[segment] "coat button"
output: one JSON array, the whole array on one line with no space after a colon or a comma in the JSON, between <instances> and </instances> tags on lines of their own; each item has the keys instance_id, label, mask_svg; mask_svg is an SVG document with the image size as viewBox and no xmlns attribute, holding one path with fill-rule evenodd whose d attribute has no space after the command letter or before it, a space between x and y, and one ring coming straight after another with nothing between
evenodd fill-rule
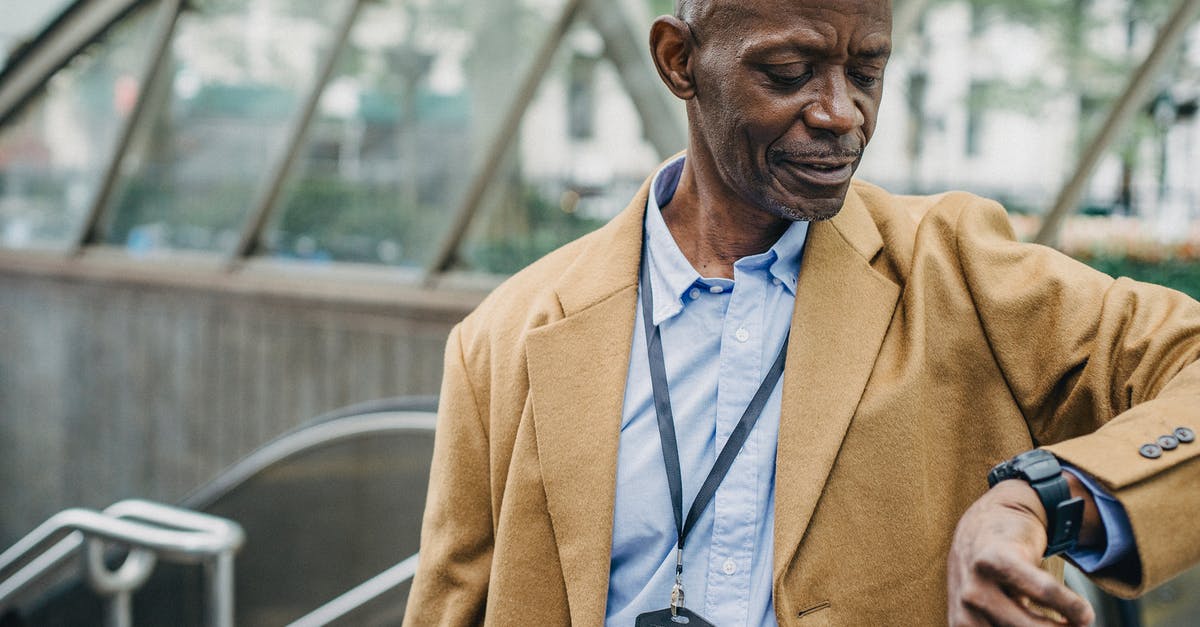
<instances>
[{"instance_id":1,"label":"coat button","mask_svg":"<svg viewBox=\"0 0 1200 627\"><path fill-rule=\"evenodd\" d=\"M1156 459L1162 457L1163 451L1157 444L1146 444L1141 447L1139 451L1142 456L1148 459Z\"/></svg>"},{"instance_id":2,"label":"coat button","mask_svg":"<svg viewBox=\"0 0 1200 627\"><path fill-rule=\"evenodd\" d=\"M1194 442L1196 438L1195 432L1191 429L1183 427L1175 429L1174 436L1179 442L1187 444Z\"/></svg>"},{"instance_id":3,"label":"coat button","mask_svg":"<svg viewBox=\"0 0 1200 627\"><path fill-rule=\"evenodd\" d=\"M1157 444L1165 451L1170 451L1178 448L1180 442L1177 438L1171 435L1167 435L1157 438Z\"/></svg>"}]
</instances>

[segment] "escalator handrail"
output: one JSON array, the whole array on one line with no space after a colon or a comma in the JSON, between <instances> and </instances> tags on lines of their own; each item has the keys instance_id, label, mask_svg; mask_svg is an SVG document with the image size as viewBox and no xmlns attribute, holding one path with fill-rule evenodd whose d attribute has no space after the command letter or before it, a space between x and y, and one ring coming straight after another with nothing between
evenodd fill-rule
<instances>
[{"instance_id":1,"label":"escalator handrail","mask_svg":"<svg viewBox=\"0 0 1200 627\"><path fill-rule=\"evenodd\" d=\"M184 507L197 510L205 509L218 499L274 464L302 452L366 434L408 431L433 432L436 424L436 413L429 411L383 411L330 418L320 418L309 425L276 438L224 471L216 478L192 493L183 502Z\"/></svg>"},{"instance_id":2,"label":"escalator handrail","mask_svg":"<svg viewBox=\"0 0 1200 627\"><path fill-rule=\"evenodd\" d=\"M411 580L415 574L419 557L418 553L389 568L378 575L355 587L288 625L288 627L322 627L342 618L383 594Z\"/></svg>"}]
</instances>

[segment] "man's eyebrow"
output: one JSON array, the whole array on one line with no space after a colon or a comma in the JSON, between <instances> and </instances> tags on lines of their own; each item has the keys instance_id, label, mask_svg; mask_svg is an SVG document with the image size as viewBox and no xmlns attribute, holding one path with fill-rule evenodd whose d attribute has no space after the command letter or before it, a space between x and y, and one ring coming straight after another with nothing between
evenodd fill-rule
<instances>
[{"instance_id":1,"label":"man's eyebrow","mask_svg":"<svg viewBox=\"0 0 1200 627\"><path fill-rule=\"evenodd\" d=\"M763 40L748 39L739 47L738 58L755 57L783 51L792 51L815 56L821 56L827 53L827 47L820 34L810 31L799 31ZM851 55L854 59L869 61L885 61L890 57L892 50L890 41L873 40L853 49Z\"/></svg>"}]
</instances>

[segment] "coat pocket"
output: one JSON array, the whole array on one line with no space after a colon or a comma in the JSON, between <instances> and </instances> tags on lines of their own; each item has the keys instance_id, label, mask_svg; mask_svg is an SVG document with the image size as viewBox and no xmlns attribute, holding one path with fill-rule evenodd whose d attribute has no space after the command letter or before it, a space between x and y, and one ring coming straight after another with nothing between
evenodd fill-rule
<instances>
[{"instance_id":1,"label":"coat pocket","mask_svg":"<svg viewBox=\"0 0 1200 627\"><path fill-rule=\"evenodd\" d=\"M805 627L829 627L833 624L832 621L831 603L828 601L823 601L798 612L798 625Z\"/></svg>"}]
</instances>

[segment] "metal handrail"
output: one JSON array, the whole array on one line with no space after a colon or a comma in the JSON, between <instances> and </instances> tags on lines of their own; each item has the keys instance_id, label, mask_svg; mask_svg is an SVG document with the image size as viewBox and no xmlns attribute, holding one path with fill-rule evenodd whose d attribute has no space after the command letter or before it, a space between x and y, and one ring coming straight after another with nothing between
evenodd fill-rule
<instances>
[{"instance_id":1,"label":"metal handrail","mask_svg":"<svg viewBox=\"0 0 1200 627\"><path fill-rule=\"evenodd\" d=\"M63 564L87 544L84 556L89 583L98 593L110 597L108 624L118 626L130 625L130 595L146 581L159 557L189 563L202 562L207 567L209 584L208 623L218 627L231 627L233 623L233 557L245 542L245 535L240 526L230 520L137 499L119 502L101 512L78 508L65 510L53 516L0 555L0 575L18 568L12 575L0 580L0 609L4 609L13 598L46 573ZM131 550L124 563L116 572L109 571L103 560L103 541L128 545Z\"/></svg>"},{"instance_id":2,"label":"metal handrail","mask_svg":"<svg viewBox=\"0 0 1200 627\"><path fill-rule=\"evenodd\" d=\"M420 553L417 553L337 597L308 614L290 623L287 627L323 627L340 619L387 592L411 580L414 576L417 568Z\"/></svg>"},{"instance_id":3,"label":"metal handrail","mask_svg":"<svg viewBox=\"0 0 1200 627\"><path fill-rule=\"evenodd\" d=\"M433 432L436 425L436 416L435 412L403 410L391 411L380 405L378 413L363 414L323 419L269 442L222 473L215 479L184 499L184 505L203 510L218 497L233 490L269 466L301 452L367 434L377 434L399 431Z\"/></svg>"}]
</instances>

